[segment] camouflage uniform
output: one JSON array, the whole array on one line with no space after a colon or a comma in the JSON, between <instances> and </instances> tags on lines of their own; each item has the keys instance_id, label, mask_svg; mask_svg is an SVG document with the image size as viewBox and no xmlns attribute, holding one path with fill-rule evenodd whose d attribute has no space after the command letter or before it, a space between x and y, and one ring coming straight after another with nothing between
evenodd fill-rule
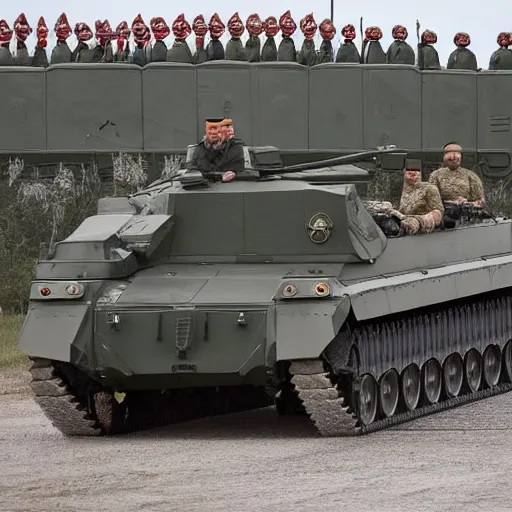
<instances>
[{"instance_id":1,"label":"camouflage uniform","mask_svg":"<svg viewBox=\"0 0 512 512\"><path fill-rule=\"evenodd\" d=\"M460 167L454 171L446 167L442 167L431 174L429 178L429 182L437 186L443 201L454 201L459 197L463 197L471 202L480 200L484 201L484 188L481 179L473 171Z\"/></svg>"},{"instance_id":2,"label":"camouflage uniform","mask_svg":"<svg viewBox=\"0 0 512 512\"><path fill-rule=\"evenodd\" d=\"M424 215L410 215L404 216L401 220L401 226L405 233L411 235L415 234L419 234L430 233L434 231L437 225L436 220L434 214L434 210Z\"/></svg>"},{"instance_id":3,"label":"camouflage uniform","mask_svg":"<svg viewBox=\"0 0 512 512\"><path fill-rule=\"evenodd\" d=\"M366 208L371 215L380 213L390 215L394 212L393 207L391 202L385 201L372 200L368 200L363 202Z\"/></svg>"},{"instance_id":4,"label":"camouflage uniform","mask_svg":"<svg viewBox=\"0 0 512 512\"><path fill-rule=\"evenodd\" d=\"M430 233L434 231L438 223L436 222L434 210L439 210L439 208L434 209L425 214L411 215L406 215L394 209L393 208L391 203L386 201L364 201L365 206L372 216L376 214L384 214L389 217L394 217L400 220L400 229L403 234L411 235L418 234ZM442 212L443 208L439 211Z\"/></svg>"},{"instance_id":5,"label":"camouflage uniform","mask_svg":"<svg viewBox=\"0 0 512 512\"><path fill-rule=\"evenodd\" d=\"M400 202L399 211L405 215L424 215L434 210L439 210L442 214L444 211L444 206L438 189L430 183L423 182L419 182L413 185L404 184L404 186Z\"/></svg>"}]
</instances>

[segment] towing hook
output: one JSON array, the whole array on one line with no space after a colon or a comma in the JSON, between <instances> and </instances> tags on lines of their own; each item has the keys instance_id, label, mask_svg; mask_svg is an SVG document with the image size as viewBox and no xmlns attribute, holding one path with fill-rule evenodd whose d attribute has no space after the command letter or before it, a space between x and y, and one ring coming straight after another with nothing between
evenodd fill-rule
<instances>
[{"instance_id":1,"label":"towing hook","mask_svg":"<svg viewBox=\"0 0 512 512\"><path fill-rule=\"evenodd\" d=\"M240 312L237 321L238 325L243 326L247 325L247 320L244 312Z\"/></svg>"}]
</instances>

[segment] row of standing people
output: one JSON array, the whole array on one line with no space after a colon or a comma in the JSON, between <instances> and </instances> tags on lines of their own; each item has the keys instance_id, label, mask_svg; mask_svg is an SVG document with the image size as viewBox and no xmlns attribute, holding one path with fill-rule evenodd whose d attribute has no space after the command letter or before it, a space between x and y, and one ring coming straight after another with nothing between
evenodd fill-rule
<instances>
[{"instance_id":1,"label":"row of standing people","mask_svg":"<svg viewBox=\"0 0 512 512\"><path fill-rule=\"evenodd\" d=\"M46 66L61 63L130 62L143 66L151 62L178 62L195 64L215 60L296 62L308 66L332 62L345 63L418 65L420 69L442 69L436 48L437 36L433 30L425 30L419 37L419 24L417 30L419 39L416 56L414 49L407 43L408 33L406 26L396 25L392 31L393 41L385 52L381 44L382 30L376 26L370 26L365 31L361 53L355 43L357 29L350 23L340 30L344 40L335 53L332 42L337 30L330 19L324 19L318 26L312 13L300 20L300 29L305 37L299 52L292 37L298 27L288 10L278 20L271 16L262 21L258 14L251 14L244 24L236 12L226 24L231 37L225 47L220 40L226 28L218 14L214 14L207 25L203 15L196 16L191 27L182 13L171 25L175 40L169 49L164 41L172 32L162 17L151 18L150 28L139 14L134 20L130 28L125 20L113 31L108 20L95 22L95 35L86 22L77 23L73 32L64 12L53 27L58 41L49 58L46 51L48 31L44 18L40 18L36 29L37 43L33 56L29 55L25 41L33 31L23 13L18 17L12 31L5 20L0 20L0 65ZM471 42L469 34L460 31L454 38L455 49L449 56L446 69L466 69L478 71L477 57L468 47ZM491 56L488 67L492 70L512 70L512 34L503 31L497 38L498 48ZM67 40L74 33L79 43L72 52L68 45ZM196 37L194 55L186 40L193 31ZM317 50L314 39L318 29L323 41ZM17 50L11 54L10 43L14 36ZM278 47L274 38L280 31L283 36ZM244 46L241 39L246 29L249 36ZM210 42L205 47L205 36L210 32ZM262 46L260 36L263 32L267 37ZM133 33L134 47L130 49L130 38ZM91 44L95 36L97 44Z\"/></svg>"}]
</instances>

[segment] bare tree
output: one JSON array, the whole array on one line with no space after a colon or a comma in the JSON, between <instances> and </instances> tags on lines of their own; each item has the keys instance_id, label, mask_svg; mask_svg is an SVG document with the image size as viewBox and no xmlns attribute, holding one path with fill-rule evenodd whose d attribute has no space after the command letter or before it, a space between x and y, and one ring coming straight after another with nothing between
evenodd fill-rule
<instances>
[{"instance_id":1,"label":"bare tree","mask_svg":"<svg viewBox=\"0 0 512 512\"><path fill-rule=\"evenodd\" d=\"M126 195L141 189L146 185L148 164L142 154L113 154L111 168L99 170L94 160L91 164L66 164L61 162L45 167L45 172L37 166L27 166L21 158L9 158L0 163L0 306L5 313L23 313L27 307L30 282L33 278L36 263L39 258L45 258L56 242L68 236L87 217L96 213L98 199L112 194L117 195ZM172 176L179 169L183 157L171 155L165 157L160 173L162 177Z\"/></svg>"}]
</instances>

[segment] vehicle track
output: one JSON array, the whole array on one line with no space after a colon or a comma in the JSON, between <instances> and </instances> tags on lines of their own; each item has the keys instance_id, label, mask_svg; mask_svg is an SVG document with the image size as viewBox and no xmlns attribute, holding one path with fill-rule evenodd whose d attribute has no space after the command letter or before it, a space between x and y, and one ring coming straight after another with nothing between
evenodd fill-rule
<instances>
[{"instance_id":1,"label":"vehicle track","mask_svg":"<svg viewBox=\"0 0 512 512\"><path fill-rule=\"evenodd\" d=\"M369 434L439 412L512 391L512 384L504 383L473 393L467 393L435 404L422 406L412 411L398 413L391 417L377 420L367 426L360 423L348 397L332 383L327 373L318 371L320 367L318 360L291 363L289 371L292 376L291 382L298 397L314 425L322 436L353 436ZM116 434L142 430L154 426L163 426L177 421L165 421L166 415L155 425L154 418L137 418L137 423L124 428L106 429L97 418L109 418L111 405L106 401L95 401L94 413L84 405L63 379L58 376L55 367L48 361L36 360L30 371L32 378L30 385L35 394L35 401L57 429L67 436L98 436L104 434ZM196 419L206 416L199 408L192 407L196 413L187 415L186 420ZM234 407L224 413L256 408L263 404L253 404L257 406ZM211 411L216 415L220 411Z\"/></svg>"},{"instance_id":2,"label":"vehicle track","mask_svg":"<svg viewBox=\"0 0 512 512\"><path fill-rule=\"evenodd\" d=\"M367 426L360 423L347 397L331 383L327 373L317 371L319 367L318 360L292 363L289 371L293 376L291 381L310 418L322 436L351 436L368 434L417 419L421 417L474 402L497 395L512 391L512 384L505 383L473 393L468 393L433 404L424 406L411 411L399 413L388 418L377 420Z\"/></svg>"},{"instance_id":3,"label":"vehicle track","mask_svg":"<svg viewBox=\"0 0 512 512\"><path fill-rule=\"evenodd\" d=\"M56 369L49 360L34 359L30 371L32 379L30 385L35 395L35 400L51 423L65 435L97 436L102 433L101 426L88 409L77 397L66 382L56 374Z\"/></svg>"},{"instance_id":4,"label":"vehicle track","mask_svg":"<svg viewBox=\"0 0 512 512\"><path fill-rule=\"evenodd\" d=\"M94 394L90 390L91 380L82 375L82 380L88 383L89 389L85 390L82 384L71 385L59 366L49 360L33 359L33 364L30 369L31 379L30 385L35 395L35 400L45 415L57 429L67 436L92 436L125 434L206 417L241 412L270 405L270 399L263 388L251 388L254 392L248 392L246 388L224 388L222 393L213 393L209 390L202 390L191 397L170 399L154 400L155 394L149 397L140 394L136 400L128 393L123 401L118 402L113 394L100 389L97 383Z\"/></svg>"},{"instance_id":5,"label":"vehicle track","mask_svg":"<svg viewBox=\"0 0 512 512\"><path fill-rule=\"evenodd\" d=\"M288 396L303 407L322 436L349 436L369 434L425 416L504 393L512 390L512 295L502 292L475 297L471 302L455 301L362 323L353 320L345 325L324 352L321 358L292 362L285 379L289 384ZM416 379L417 400L406 407L402 380L409 369ZM426 390L422 374L430 365L429 376L437 375L439 380L438 394ZM363 377L376 385L373 399L368 397L368 388L363 392L361 388ZM395 395L397 402L387 400L385 413L380 392L387 394L388 398ZM372 413L361 412L369 403Z\"/></svg>"}]
</instances>

